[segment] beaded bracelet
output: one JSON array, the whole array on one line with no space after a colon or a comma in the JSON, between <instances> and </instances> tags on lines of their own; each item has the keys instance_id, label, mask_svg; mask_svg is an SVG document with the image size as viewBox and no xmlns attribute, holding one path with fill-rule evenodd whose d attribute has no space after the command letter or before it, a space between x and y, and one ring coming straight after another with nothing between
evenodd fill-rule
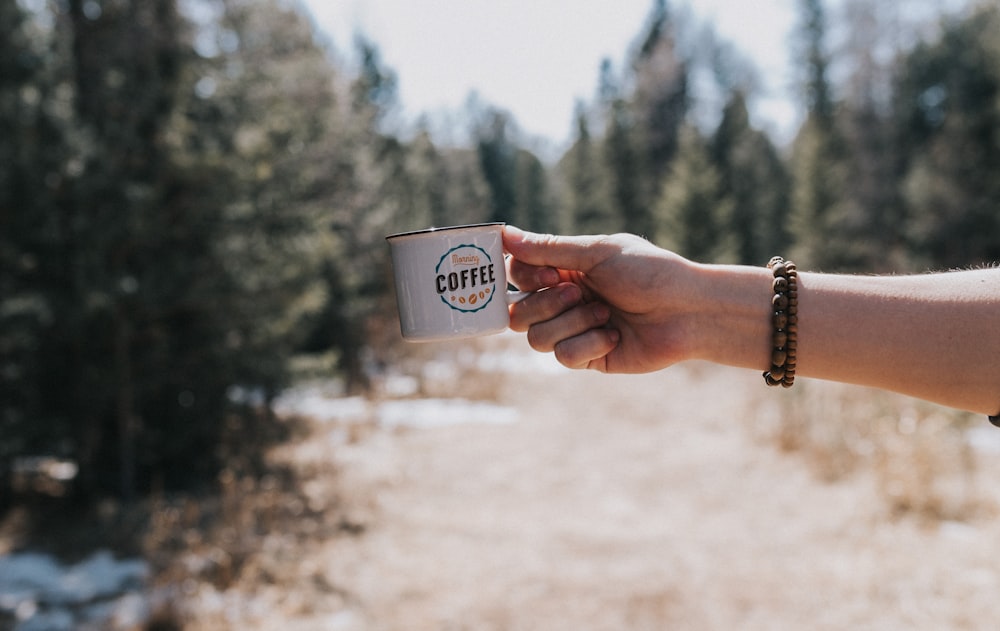
<instances>
[{"instance_id":1,"label":"beaded bracelet","mask_svg":"<svg viewBox=\"0 0 1000 631\"><path fill-rule=\"evenodd\" d=\"M771 259L767 267L773 272L772 321L774 327L770 370L762 374L767 385L789 387L794 384L797 353L797 308L798 304L797 271L795 264L777 255Z\"/></svg>"}]
</instances>

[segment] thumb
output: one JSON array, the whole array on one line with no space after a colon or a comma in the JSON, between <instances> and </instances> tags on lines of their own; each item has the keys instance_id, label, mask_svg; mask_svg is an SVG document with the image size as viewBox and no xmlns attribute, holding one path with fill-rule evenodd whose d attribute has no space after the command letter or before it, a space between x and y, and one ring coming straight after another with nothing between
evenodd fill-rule
<instances>
[{"instance_id":1,"label":"thumb","mask_svg":"<svg viewBox=\"0 0 1000 631\"><path fill-rule=\"evenodd\" d=\"M573 270L586 273L608 257L605 238L591 236L568 236L534 233L522 230L513 226L508 225L503 228L503 241L505 250L520 262L539 267L553 267L566 270Z\"/></svg>"}]
</instances>

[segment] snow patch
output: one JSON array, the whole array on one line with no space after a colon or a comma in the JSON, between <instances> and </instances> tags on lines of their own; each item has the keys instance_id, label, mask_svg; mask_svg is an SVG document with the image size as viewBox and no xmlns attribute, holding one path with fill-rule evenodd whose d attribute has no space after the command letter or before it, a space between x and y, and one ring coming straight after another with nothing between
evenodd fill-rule
<instances>
[{"instance_id":1,"label":"snow patch","mask_svg":"<svg viewBox=\"0 0 1000 631\"><path fill-rule=\"evenodd\" d=\"M320 388L293 388L283 393L274 403L274 411L280 415L297 415L309 417L320 422L361 422L371 418L371 403L363 397L338 397L326 395Z\"/></svg>"},{"instance_id":2,"label":"snow patch","mask_svg":"<svg viewBox=\"0 0 1000 631\"><path fill-rule=\"evenodd\" d=\"M384 427L432 428L464 424L502 424L515 422L519 415L515 408L488 402L441 398L404 399L374 402L362 397L349 397L337 398L326 395L318 389L292 389L283 394L275 403L275 411L280 414L305 416L323 423L357 423L372 420Z\"/></svg>"},{"instance_id":3,"label":"snow patch","mask_svg":"<svg viewBox=\"0 0 1000 631\"><path fill-rule=\"evenodd\" d=\"M0 556L0 612L15 619L14 631L57 631L77 629L84 623L100 628L117 629L134 628L148 618L149 610L147 599L142 593L149 576L149 568L142 559L115 559L110 551L100 550L77 564L64 565L49 555L33 552L26 552Z\"/></svg>"},{"instance_id":4,"label":"snow patch","mask_svg":"<svg viewBox=\"0 0 1000 631\"><path fill-rule=\"evenodd\" d=\"M518 414L514 408L486 402L477 402L458 399L420 399L383 402L377 408L376 414L379 424L388 427L403 427L430 428L464 424L503 424L512 423L517 420Z\"/></svg>"}]
</instances>

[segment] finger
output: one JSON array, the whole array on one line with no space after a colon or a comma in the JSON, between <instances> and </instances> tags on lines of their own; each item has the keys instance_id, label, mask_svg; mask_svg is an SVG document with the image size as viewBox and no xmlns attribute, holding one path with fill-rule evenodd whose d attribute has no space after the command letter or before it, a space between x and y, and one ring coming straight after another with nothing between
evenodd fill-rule
<instances>
[{"instance_id":1,"label":"finger","mask_svg":"<svg viewBox=\"0 0 1000 631\"><path fill-rule=\"evenodd\" d=\"M513 258L507 258L508 280L522 291L535 291L558 284L560 280L560 274L556 269L549 267L540 267L527 264Z\"/></svg>"},{"instance_id":2,"label":"finger","mask_svg":"<svg viewBox=\"0 0 1000 631\"><path fill-rule=\"evenodd\" d=\"M598 328L589 330L579 335L561 341L554 348L555 358L564 366L574 369L585 369L590 368L607 372L607 357L617 346L620 339L619 331L612 329Z\"/></svg>"},{"instance_id":3,"label":"finger","mask_svg":"<svg viewBox=\"0 0 1000 631\"><path fill-rule=\"evenodd\" d=\"M583 334L591 329L602 327L608 322L610 315L610 310L608 306L602 303L588 303L579 305L565 311L556 317L534 324L528 328L527 340L531 348L540 352L551 352L564 340Z\"/></svg>"},{"instance_id":4,"label":"finger","mask_svg":"<svg viewBox=\"0 0 1000 631\"><path fill-rule=\"evenodd\" d=\"M503 228L503 240L505 249L513 255L514 259L538 267L549 267L580 271L586 273L610 255L609 246L604 237L590 236L560 236L527 232L510 225Z\"/></svg>"},{"instance_id":5,"label":"finger","mask_svg":"<svg viewBox=\"0 0 1000 631\"><path fill-rule=\"evenodd\" d=\"M561 285L540 291L511 306L510 313L510 328L515 331L523 332L528 330L532 325L552 319L579 303L582 298L582 290L576 285L572 283L565 283Z\"/></svg>"}]
</instances>

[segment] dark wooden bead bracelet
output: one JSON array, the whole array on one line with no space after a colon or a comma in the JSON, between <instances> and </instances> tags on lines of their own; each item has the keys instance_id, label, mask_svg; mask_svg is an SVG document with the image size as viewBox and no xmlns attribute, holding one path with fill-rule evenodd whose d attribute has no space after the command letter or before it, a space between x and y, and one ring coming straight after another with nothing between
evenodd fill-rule
<instances>
[{"instance_id":1,"label":"dark wooden bead bracelet","mask_svg":"<svg viewBox=\"0 0 1000 631\"><path fill-rule=\"evenodd\" d=\"M770 260L767 267L771 270L774 278L772 285L773 294L771 303L773 311L772 320L773 325L771 367L763 375L766 385L790 387L794 384L797 354L798 305L797 268L793 262L785 260L777 255Z\"/></svg>"},{"instance_id":2,"label":"dark wooden bead bracelet","mask_svg":"<svg viewBox=\"0 0 1000 631\"><path fill-rule=\"evenodd\" d=\"M762 374L768 386L782 386L787 388L794 385L797 357L798 303L797 269L794 263L776 255L769 262L767 266L772 272L774 278L772 284L772 323L773 327L771 365L770 369ZM994 426L1000 427L1000 414L987 417Z\"/></svg>"}]
</instances>

